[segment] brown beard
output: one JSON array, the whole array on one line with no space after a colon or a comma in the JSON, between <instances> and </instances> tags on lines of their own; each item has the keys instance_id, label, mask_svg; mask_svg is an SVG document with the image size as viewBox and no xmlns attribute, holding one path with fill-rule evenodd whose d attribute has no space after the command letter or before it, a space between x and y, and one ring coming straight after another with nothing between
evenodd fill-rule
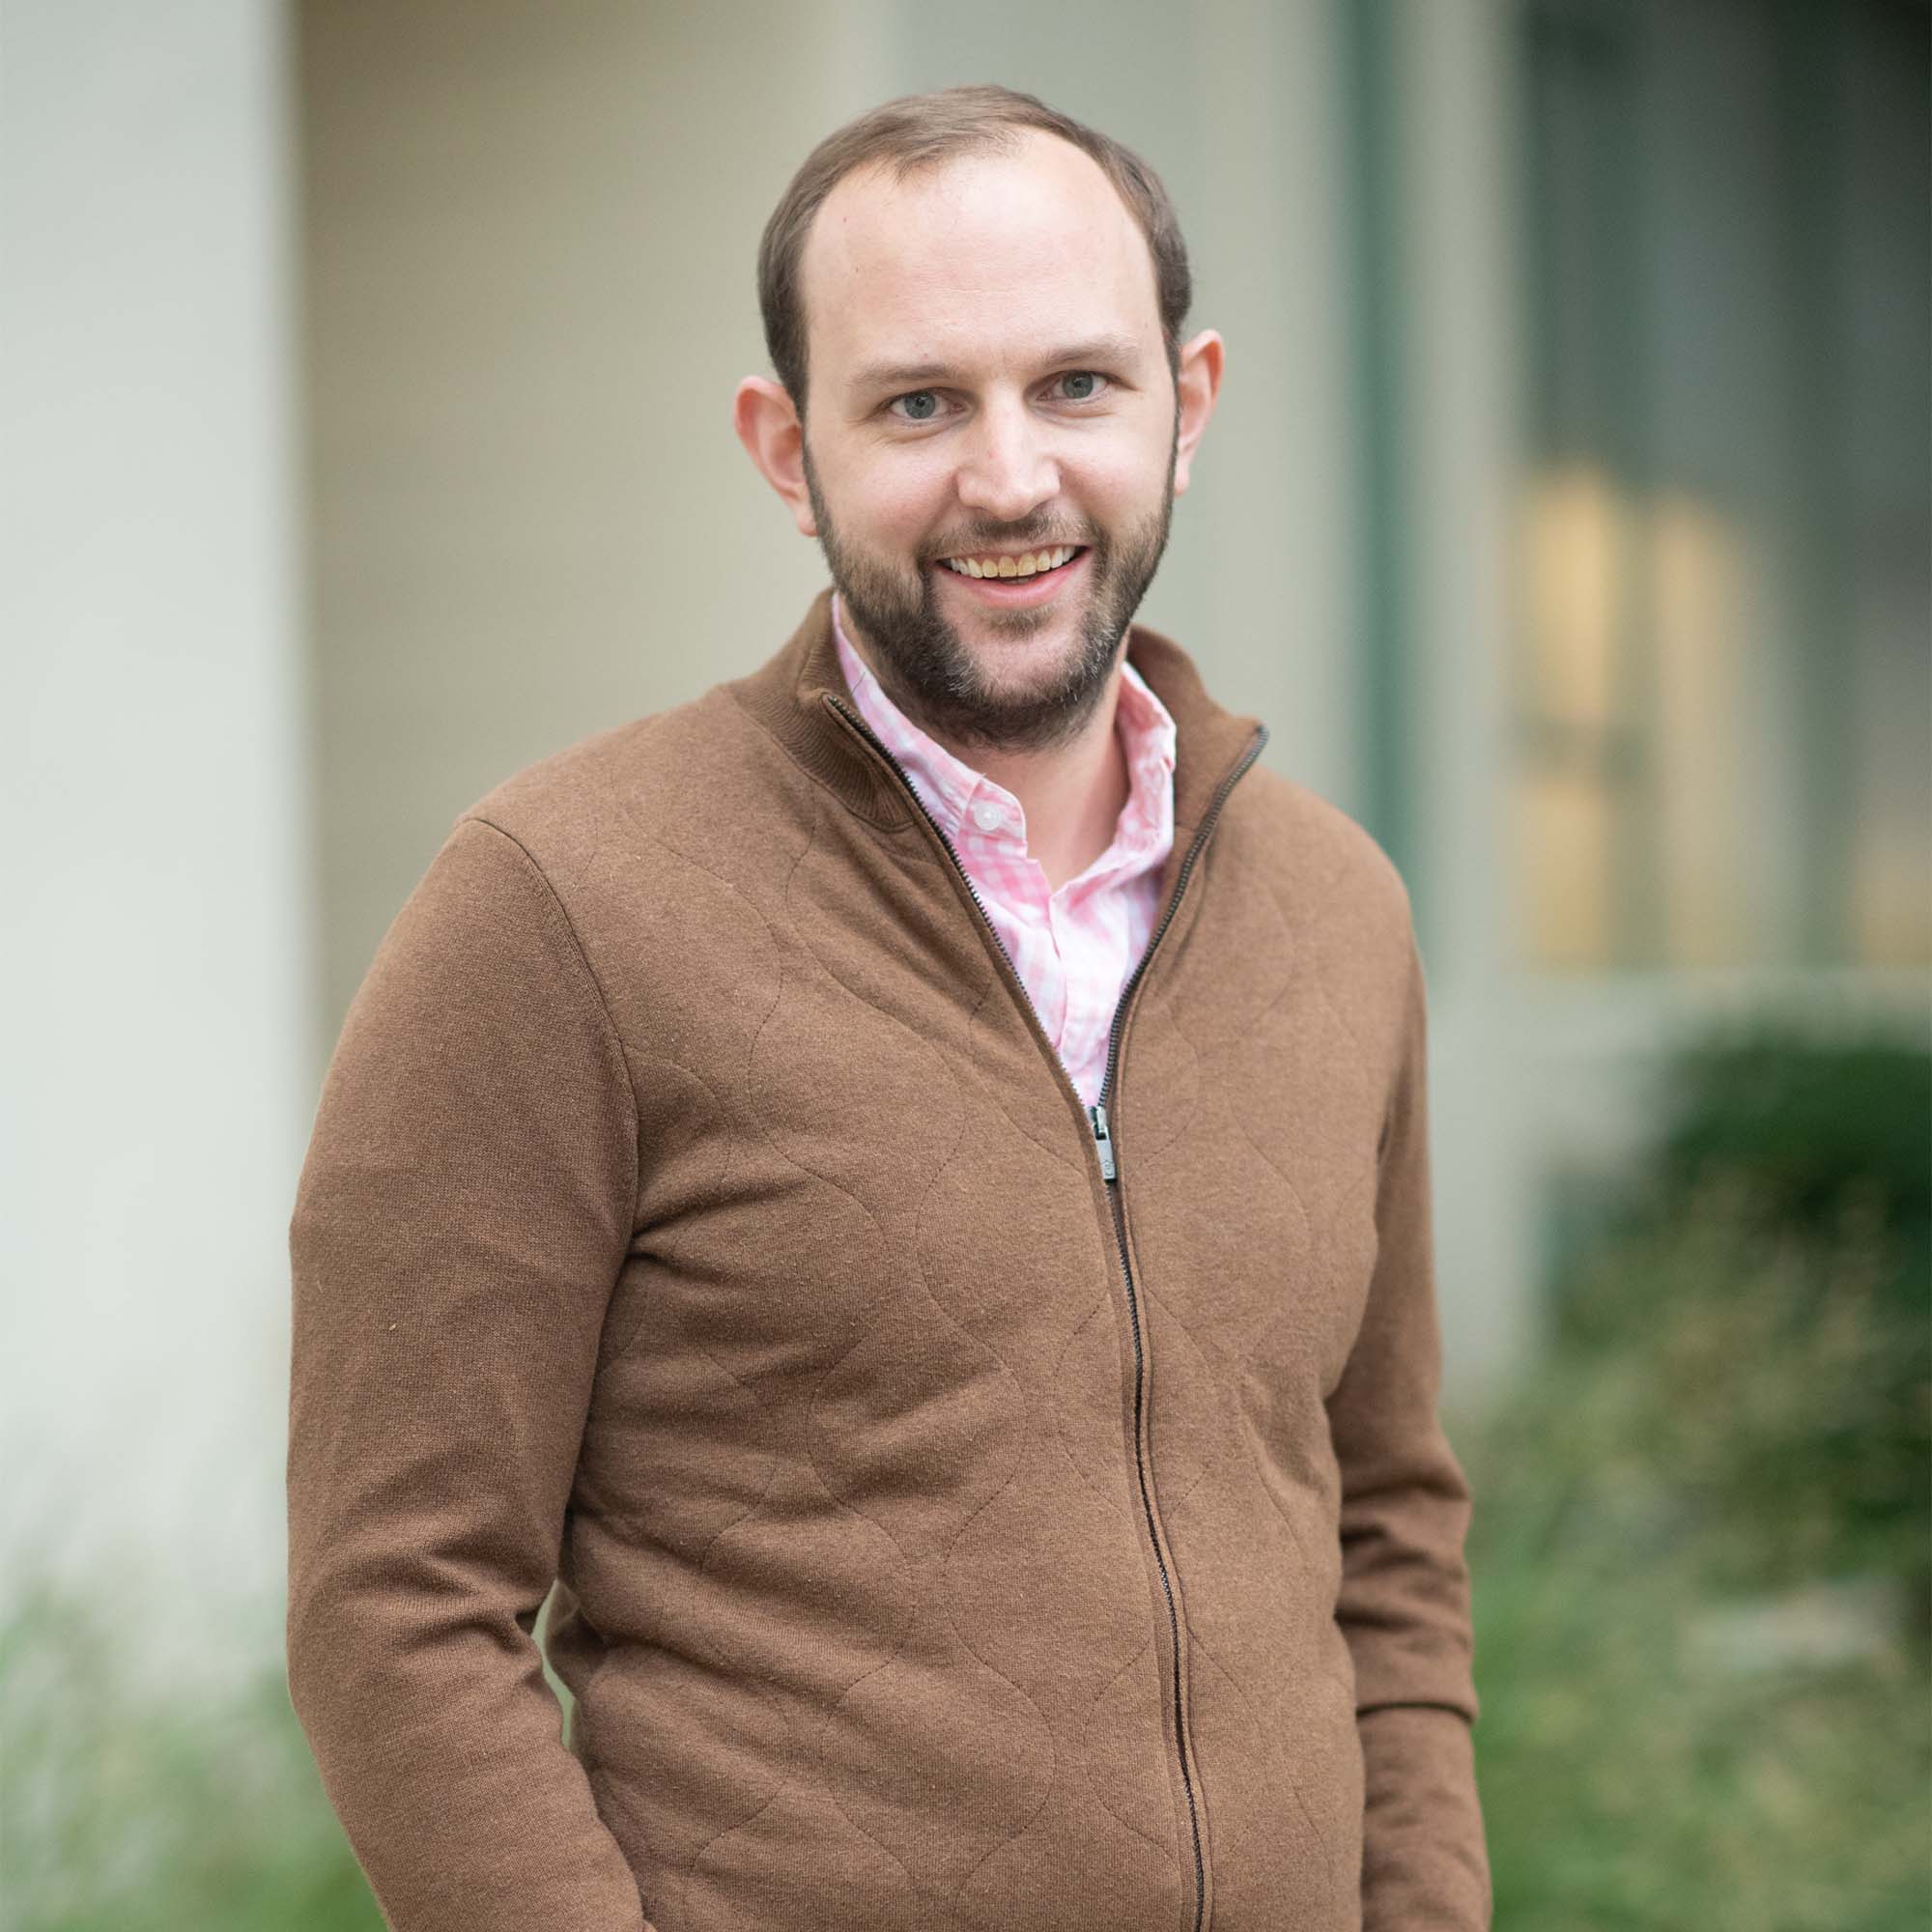
<instances>
[{"instance_id":1,"label":"brown beard","mask_svg":"<svg viewBox=\"0 0 1932 1932\"><path fill-rule=\"evenodd\" d=\"M1075 651L1049 687L1008 696L989 689L956 629L939 611L937 566L919 565L916 579L842 544L820 492L807 443L804 449L804 474L823 551L844 612L872 646L872 667L889 697L914 723L942 741L965 749L1025 753L1044 751L1069 742L1089 720L1104 692L1124 636L1164 554L1171 525L1177 440L1160 508L1119 539L1100 529L1076 538L1052 530L1041 519L975 527L969 550L1082 542L1092 551L1089 586ZM1011 637L1024 639L1054 619L1050 606L987 612L990 625Z\"/></svg>"}]
</instances>

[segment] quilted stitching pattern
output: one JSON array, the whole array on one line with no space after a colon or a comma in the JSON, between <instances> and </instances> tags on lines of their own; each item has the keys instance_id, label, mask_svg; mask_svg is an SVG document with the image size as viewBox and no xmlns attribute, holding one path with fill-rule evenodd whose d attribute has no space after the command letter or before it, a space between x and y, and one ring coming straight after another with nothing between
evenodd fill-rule
<instances>
[{"instance_id":1,"label":"quilted stitching pattern","mask_svg":"<svg viewBox=\"0 0 1932 1932\"><path fill-rule=\"evenodd\" d=\"M721 695L593 742L504 786L479 809L505 834L425 883L467 919L485 865L527 865L548 882L543 945L576 948L635 1112L637 1193L617 1280L586 1343L581 1440L546 1439L554 1406L515 1415L510 1468L541 1455L572 1474L555 1548L562 1588L551 1653L578 1697L572 1751L657 1932L930 1926L1185 1931L1196 1918L1194 1853L1174 1699L1177 1674L1207 1873L1202 1918L1221 1932L1357 1932L1363 1917L1365 1766L1355 1679L1379 1620L1404 1652L1378 1652L1378 1685L1464 1710L1450 1570L1419 1571L1412 1539L1450 1520L1358 1516L1353 1571L1337 1530L1345 1499L1332 1416L1387 1485L1453 1482L1425 1417L1378 1418L1352 1369L1366 1321L1378 1351L1411 1344L1382 1270L1381 1157L1413 1013L1406 907L1391 869L1340 813L1258 769L1235 791L1140 992L1112 1111L1141 1330L1151 1500L1183 1642L1178 1659L1136 1468L1136 1334L1084 1116L923 822L894 810L830 740L772 746L749 706ZM465 1510L468 1571L440 1557L479 1625L501 1613L486 1577L549 1563L539 1490L523 1517L497 1516L488 1484ZM554 1236L611 1212L588 1179L543 1168ZM464 1252L522 1254L557 1318L576 1318L543 1245L512 1227ZM521 1121L534 1161L554 1163L575 1100L535 1091ZM510 1416L522 1362L484 1354L474 1364L485 1398ZM510 1914L525 1848L506 1842L489 1895ZM454 1297L487 1348L492 1311L483 1276ZM549 1014L514 1011L498 1054L549 1036ZM382 1205L339 1214L317 1183L311 1243ZM389 1485L449 1482L448 1458L399 1464ZM1411 1620L1395 1585L1427 1574L1433 1595ZM561 1336L528 1330L562 1364Z\"/></svg>"},{"instance_id":2,"label":"quilted stitching pattern","mask_svg":"<svg viewBox=\"0 0 1932 1932\"><path fill-rule=\"evenodd\" d=\"M813 786L801 784L790 815L805 838L753 875L677 878L678 943L749 977L740 1042L709 1041L710 1073L632 1049L635 1066L675 1065L693 1123L694 1187L726 1203L767 1159L787 1169L785 1227L829 1231L798 1269L868 1284L783 1397L716 1354L708 1430L680 1409L675 1440L712 1464L720 1431L746 1429L763 1477L737 1480L738 1510L693 1551L681 1601L660 1598L654 1631L716 1630L700 1606L781 1583L787 1527L806 1514L829 1539L823 1572L876 1579L809 1634L820 1651L868 1636L812 1700L757 1640L707 1639L706 1673L761 1688L745 1747L775 1769L769 1781L723 1795L709 1830L682 1834L667 1796L690 1781L678 1753L639 1754L635 1744L693 1699L644 1663L586 1688L587 1728L647 1845L661 1927L735 1925L755 1873L822 1832L898 1914L963 1928L1000 1925L1010 1876L1052 1861L1074 1819L1104 1819L1115 1861L1130 1845L1141 1866L1123 1923L1184 1923L1193 1887L1171 1740L1160 1723L1164 1683L1122 1417L1131 1355L1119 1276L1068 1106L986 944L929 888L924 934L885 855ZM1353 1719L1330 1621L1337 1573L1321 1467L1298 1445L1347 1346L1307 1293L1314 1284L1343 1323L1363 1291L1364 1249L1340 1238L1372 1190L1380 1066L1352 1030L1272 878L1243 848L1242 815L1232 807L1140 1007L1117 1106L1150 1342L1154 1479L1188 1613L1190 1725L1213 1835L1217 1924L1264 1923L1286 1887L1347 1920L1359 1861L1359 1770L1350 1775ZM1052 1545L1044 1511L1075 1496L1095 1526L1076 1540L1118 1552L1105 1635L1090 1633L1077 1660L1027 1629L1040 1608L1001 1584L1011 1550ZM1333 1128L1365 1157L1317 1207L1277 1133L1284 1079L1333 1076L1349 1069ZM1238 1216L1146 1229L1142 1194L1203 1156L1247 1170ZM603 1372L608 1428L662 1404L644 1363L681 1346L659 1311L630 1317ZM987 1267L988 1205L1050 1194L1065 1266ZM1246 1684L1226 1655L1255 1659L1249 1610L1212 1601L1236 1547L1250 1550L1224 1586L1235 1598L1282 1600L1264 1623L1280 1668ZM838 1041L866 1037L864 1105L825 1119ZM1263 962L1231 1008L1201 970L1235 948ZM1059 1319L1050 1354L1029 1364L1027 1299L1050 1286ZM647 1508L628 1501L607 1525L664 1540ZM691 1037L705 1022L703 999L654 1026ZM958 1785L960 1760L986 1766L986 1781ZM926 1793L952 1785L940 1833ZM933 1032L935 980L953 1018ZM935 1728L933 1681L954 1687Z\"/></svg>"}]
</instances>

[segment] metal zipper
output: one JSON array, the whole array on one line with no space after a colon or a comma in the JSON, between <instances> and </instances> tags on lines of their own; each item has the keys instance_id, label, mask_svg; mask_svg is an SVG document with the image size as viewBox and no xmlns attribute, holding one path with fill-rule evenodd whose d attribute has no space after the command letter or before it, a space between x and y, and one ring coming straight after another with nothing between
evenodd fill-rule
<instances>
[{"instance_id":1,"label":"metal zipper","mask_svg":"<svg viewBox=\"0 0 1932 1932\"><path fill-rule=\"evenodd\" d=\"M1129 1261L1118 1155L1104 1102L1117 1081L1123 1017L1134 992L1179 907L1195 864L1233 787L1256 760L1268 738L1266 727L1259 724L1244 754L1220 781L1183 859L1164 913L1120 994L1110 1029L1108 1059L1097 1101L1086 1109L1112 1208L1118 1256L1126 1291L1135 1349L1134 1412L1136 1471L1146 1525L1167 1605L1173 1650L1172 1690L1179 1764L1189 1814L1196 1876L1195 1932L1201 1932L1205 1904L1205 1865L1199 1810L1184 1746L1180 1691L1180 1638L1172 1582L1155 1529L1148 1470L1142 1450L1146 1371L1146 1351L1137 1293ZM1034 1002L952 842L925 806L906 773L869 725L839 699L828 694L825 701L870 743L898 779L951 858L1009 971L1041 1043L1070 1088L1071 1078L1047 1036Z\"/></svg>"},{"instance_id":2,"label":"metal zipper","mask_svg":"<svg viewBox=\"0 0 1932 1932\"><path fill-rule=\"evenodd\" d=\"M1233 786L1254 762L1268 738L1265 726L1259 724L1246 752L1221 781L1186 851L1165 912L1122 992L1111 1028L1108 1060L1097 1102L1088 1110L1113 1211L1121 1269L1126 1289L1135 1344L1135 1440L1137 1472L1149 1537L1153 1548L1168 1610L1173 1647L1172 1695L1178 1741L1183 1734L1180 1685L1180 1638L1173 1587L1155 1532L1148 1472L1141 1452L1145 1375L1145 1352L1137 1292L1129 1261L1122 1188L1119 1179L1119 1152L1104 1104L1115 1084L1122 1042L1122 1024L1130 999L1178 909L1193 867ZM1192 1831L1197 1884L1194 1932L1201 1932L1205 1904L1205 1867L1200 1820L1184 1747L1179 1754Z\"/></svg>"}]
</instances>

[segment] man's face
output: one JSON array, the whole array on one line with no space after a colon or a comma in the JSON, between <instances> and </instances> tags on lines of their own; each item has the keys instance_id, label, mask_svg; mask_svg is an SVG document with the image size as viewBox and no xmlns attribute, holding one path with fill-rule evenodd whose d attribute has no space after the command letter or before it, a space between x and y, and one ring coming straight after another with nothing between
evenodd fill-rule
<instances>
[{"instance_id":1,"label":"man's face","mask_svg":"<svg viewBox=\"0 0 1932 1932\"><path fill-rule=\"evenodd\" d=\"M1037 133L1013 156L971 156L898 184L876 170L846 176L827 198L808 238L801 270L810 366L803 461L813 519L846 616L894 699L917 722L958 746L1033 752L1067 740L1094 711L1166 543L1175 491L1178 399L1161 334L1151 260L1143 233L1096 164L1070 144ZM972 578L950 563L1017 557L1035 553L1033 576ZM1037 569L1038 551L1075 551L1054 569Z\"/></svg>"}]
</instances>

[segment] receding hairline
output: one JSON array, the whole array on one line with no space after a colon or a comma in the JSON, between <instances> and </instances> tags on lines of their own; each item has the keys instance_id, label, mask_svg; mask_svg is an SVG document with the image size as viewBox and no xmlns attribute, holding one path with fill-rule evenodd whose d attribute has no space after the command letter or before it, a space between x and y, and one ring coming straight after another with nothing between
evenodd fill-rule
<instances>
[{"instance_id":1,"label":"receding hairline","mask_svg":"<svg viewBox=\"0 0 1932 1932\"><path fill-rule=\"evenodd\" d=\"M1080 157L1110 191L1146 259L1158 336L1162 338L1160 276L1152 245L1128 196L1088 150L1054 130L1022 124L999 124L984 130L968 146L935 156L869 156L855 163L830 185L799 238L797 261L797 299L803 333L809 338L811 317L806 294L813 240L828 210L847 185L873 179L895 190L920 177L936 177L980 160L1020 159L1029 146L1047 140ZM856 390L874 388L889 381L934 382L953 373L940 357L875 361L855 372L849 385ZM1141 345L1117 330L1083 331L1081 340L1048 355L1048 361L1066 362L1082 355L1100 360L1117 359L1138 352Z\"/></svg>"},{"instance_id":2,"label":"receding hairline","mask_svg":"<svg viewBox=\"0 0 1932 1932\"><path fill-rule=\"evenodd\" d=\"M1064 114L1033 95L997 84L981 83L945 88L882 102L825 136L799 165L765 223L758 243L756 276L760 316L773 366L803 422L810 363L801 286L805 242L825 204L843 181L876 166L887 183L898 183L976 156L994 157L1026 154L1028 134L1048 133L1088 156L1102 172L1145 240L1152 266L1161 339L1171 373L1178 383L1180 332L1191 305L1192 278L1177 212L1156 170L1140 155L1113 136Z\"/></svg>"}]
</instances>

